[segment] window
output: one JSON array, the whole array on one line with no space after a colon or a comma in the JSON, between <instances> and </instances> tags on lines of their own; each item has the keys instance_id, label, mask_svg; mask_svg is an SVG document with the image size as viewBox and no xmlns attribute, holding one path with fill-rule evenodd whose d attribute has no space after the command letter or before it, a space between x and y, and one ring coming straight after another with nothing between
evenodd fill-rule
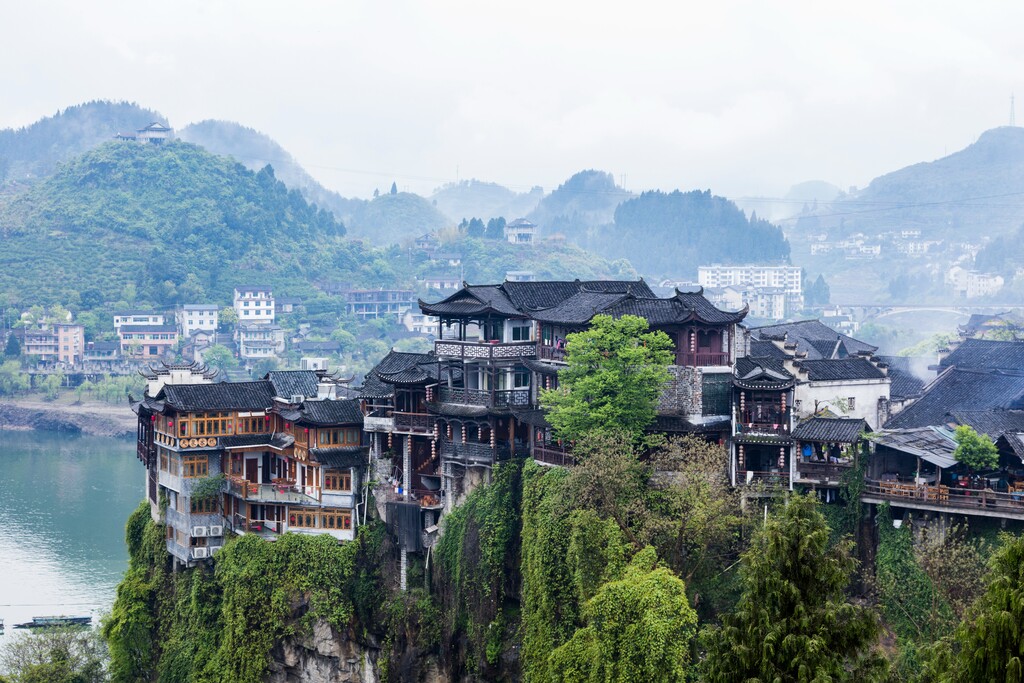
<instances>
[{"instance_id":1,"label":"window","mask_svg":"<svg viewBox=\"0 0 1024 683\"><path fill-rule=\"evenodd\" d=\"M190 512L194 514L211 514L217 512L217 501L216 497L211 497L200 499L190 498Z\"/></svg>"},{"instance_id":2,"label":"window","mask_svg":"<svg viewBox=\"0 0 1024 683\"><path fill-rule=\"evenodd\" d=\"M332 491L343 491L347 492L351 491L351 472L346 472L342 473L338 472L332 472L325 475L325 490Z\"/></svg>"},{"instance_id":3,"label":"window","mask_svg":"<svg viewBox=\"0 0 1024 683\"><path fill-rule=\"evenodd\" d=\"M530 385L530 372L526 370L515 370L513 377L513 388L528 388Z\"/></svg>"},{"instance_id":4,"label":"window","mask_svg":"<svg viewBox=\"0 0 1024 683\"><path fill-rule=\"evenodd\" d=\"M183 477L190 478L204 477L208 475L208 458L204 455L189 455L183 457Z\"/></svg>"},{"instance_id":5,"label":"window","mask_svg":"<svg viewBox=\"0 0 1024 683\"><path fill-rule=\"evenodd\" d=\"M291 508L289 511L289 526L299 528L316 528L317 517L317 513L315 509L301 508Z\"/></svg>"},{"instance_id":6,"label":"window","mask_svg":"<svg viewBox=\"0 0 1024 683\"><path fill-rule=\"evenodd\" d=\"M511 332L512 332L512 341L529 341L531 329L529 324L524 325L513 325Z\"/></svg>"},{"instance_id":7,"label":"window","mask_svg":"<svg viewBox=\"0 0 1024 683\"><path fill-rule=\"evenodd\" d=\"M855 397L849 397L847 403L848 401L848 410L852 410L851 411L855 409Z\"/></svg>"},{"instance_id":8,"label":"window","mask_svg":"<svg viewBox=\"0 0 1024 683\"><path fill-rule=\"evenodd\" d=\"M352 524L351 511L347 510L325 510L322 515L324 529L335 530L351 530Z\"/></svg>"}]
</instances>

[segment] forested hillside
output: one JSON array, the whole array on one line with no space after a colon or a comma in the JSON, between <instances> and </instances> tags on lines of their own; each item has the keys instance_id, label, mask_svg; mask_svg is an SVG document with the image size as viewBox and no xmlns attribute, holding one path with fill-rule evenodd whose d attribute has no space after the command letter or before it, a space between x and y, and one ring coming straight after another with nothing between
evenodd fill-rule
<instances>
[{"instance_id":1,"label":"forested hillside","mask_svg":"<svg viewBox=\"0 0 1024 683\"><path fill-rule=\"evenodd\" d=\"M696 276L697 265L717 263L786 263L789 257L789 245L779 228L754 216L749 219L733 202L705 191L661 193L647 192L620 205L615 211L614 224L602 230L585 244L599 253L627 259L642 273L654 276L679 277Z\"/></svg>"},{"instance_id":2,"label":"forested hillside","mask_svg":"<svg viewBox=\"0 0 1024 683\"><path fill-rule=\"evenodd\" d=\"M251 170L258 170L269 164L273 167L275 176L289 188L299 190L308 201L333 212L339 220L343 220L357 207L365 202L358 200L348 199L335 192L327 189L314 178L278 143L268 135L234 122L215 120L205 120L187 125L177 133L180 139L199 145L215 154L232 157Z\"/></svg>"},{"instance_id":3,"label":"forested hillside","mask_svg":"<svg viewBox=\"0 0 1024 683\"><path fill-rule=\"evenodd\" d=\"M544 235L563 234L571 240L585 244L593 229L612 221L616 207L632 195L616 185L613 176L609 173L593 170L586 170L575 174L543 199L529 215L530 219L540 227Z\"/></svg>"},{"instance_id":4,"label":"forested hillside","mask_svg":"<svg viewBox=\"0 0 1024 683\"><path fill-rule=\"evenodd\" d=\"M297 190L288 190L268 168L254 174L238 163L181 141L158 146L112 141L65 165L57 174L0 205L0 228L10 266L0 273L0 292L32 303L74 302L80 292L99 292L106 301L121 296L130 304L135 297L163 304L203 299L210 291L255 278L261 282L305 281L326 273L348 274L372 265L362 250L341 239L346 229L332 214L307 203Z\"/></svg>"},{"instance_id":5,"label":"forested hillside","mask_svg":"<svg viewBox=\"0 0 1024 683\"><path fill-rule=\"evenodd\" d=\"M94 101L65 109L23 128L0 130L0 182L41 177L53 173L59 164L112 139L117 132L132 132L154 121L167 122L161 113L126 102Z\"/></svg>"},{"instance_id":6,"label":"forested hillside","mask_svg":"<svg viewBox=\"0 0 1024 683\"><path fill-rule=\"evenodd\" d=\"M345 220L352 236L364 238L376 245L389 245L412 239L428 232L454 226L455 222L443 214L426 199L416 194L397 191L393 193L383 193L369 201L359 201L353 205Z\"/></svg>"}]
</instances>

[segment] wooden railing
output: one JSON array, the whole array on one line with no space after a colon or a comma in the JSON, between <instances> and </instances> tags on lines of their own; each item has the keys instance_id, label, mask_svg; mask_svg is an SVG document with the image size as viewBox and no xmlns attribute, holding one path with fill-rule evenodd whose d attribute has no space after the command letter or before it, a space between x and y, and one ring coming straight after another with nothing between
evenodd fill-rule
<instances>
[{"instance_id":1,"label":"wooden railing","mask_svg":"<svg viewBox=\"0 0 1024 683\"><path fill-rule=\"evenodd\" d=\"M783 472L740 470L737 475L737 483L743 485L747 484L760 483L772 487L788 487L789 483L789 471Z\"/></svg>"},{"instance_id":2,"label":"wooden railing","mask_svg":"<svg viewBox=\"0 0 1024 683\"><path fill-rule=\"evenodd\" d=\"M569 448L555 445L535 445L533 449L533 458L539 462L547 464L566 467L575 465L576 461Z\"/></svg>"},{"instance_id":3,"label":"wooden railing","mask_svg":"<svg viewBox=\"0 0 1024 683\"><path fill-rule=\"evenodd\" d=\"M805 462L798 462L797 465L798 474L797 479L824 481L839 481L842 476L852 468L852 464L827 463Z\"/></svg>"},{"instance_id":4,"label":"wooden railing","mask_svg":"<svg viewBox=\"0 0 1024 683\"><path fill-rule=\"evenodd\" d=\"M519 407L526 407L530 405L530 390L525 388L502 390L487 390L444 387L438 387L437 396L440 403L450 403L464 405L471 405L500 408Z\"/></svg>"},{"instance_id":5,"label":"wooden railing","mask_svg":"<svg viewBox=\"0 0 1024 683\"><path fill-rule=\"evenodd\" d=\"M228 493L244 500L266 502L275 502L309 504L315 504L319 502L316 498L294 490L291 486L284 484L263 484L251 482L244 478L237 475L227 475Z\"/></svg>"},{"instance_id":6,"label":"wooden railing","mask_svg":"<svg viewBox=\"0 0 1024 683\"><path fill-rule=\"evenodd\" d=\"M452 357L466 359L511 359L523 357L532 357L536 355L536 342L529 341L519 342L489 342L440 339L435 341L435 354L440 357Z\"/></svg>"},{"instance_id":7,"label":"wooden railing","mask_svg":"<svg viewBox=\"0 0 1024 683\"><path fill-rule=\"evenodd\" d=\"M736 412L738 433L790 434L789 424L790 410L779 410L774 412L758 414L750 410L740 411L737 407Z\"/></svg>"},{"instance_id":8,"label":"wooden railing","mask_svg":"<svg viewBox=\"0 0 1024 683\"><path fill-rule=\"evenodd\" d=\"M498 453L487 443L462 442L455 440L451 441L442 438L440 442L440 451L442 458L463 462L481 462L490 463L498 458Z\"/></svg>"},{"instance_id":9,"label":"wooden railing","mask_svg":"<svg viewBox=\"0 0 1024 683\"><path fill-rule=\"evenodd\" d=\"M565 358L566 352L564 348L558 348L554 346L539 344L537 350L538 357L543 360L546 360L560 362L565 362Z\"/></svg>"},{"instance_id":10,"label":"wooden railing","mask_svg":"<svg viewBox=\"0 0 1024 683\"><path fill-rule=\"evenodd\" d=\"M954 508L1010 512L1024 517L1024 490L1007 493L997 492L990 489L975 489L923 484L907 483L895 481L879 481L870 479L865 481L864 495L868 497L879 497L898 503L902 501L914 501L931 505Z\"/></svg>"},{"instance_id":11,"label":"wooden railing","mask_svg":"<svg viewBox=\"0 0 1024 683\"><path fill-rule=\"evenodd\" d=\"M677 364L685 366L697 367L716 366L722 366L729 365L730 357L729 352L690 352L686 351L678 355Z\"/></svg>"},{"instance_id":12,"label":"wooden railing","mask_svg":"<svg viewBox=\"0 0 1024 683\"><path fill-rule=\"evenodd\" d=\"M398 432L424 434L433 432L434 428L434 418L432 415L423 413L409 413L397 411L393 413L394 421L394 430Z\"/></svg>"}]
</instances>

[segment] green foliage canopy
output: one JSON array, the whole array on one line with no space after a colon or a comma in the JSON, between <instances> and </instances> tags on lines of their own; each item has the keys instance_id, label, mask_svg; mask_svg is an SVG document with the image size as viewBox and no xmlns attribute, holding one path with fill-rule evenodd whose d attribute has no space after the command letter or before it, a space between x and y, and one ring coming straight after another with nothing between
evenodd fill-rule
<instances>
[{"instance_id":1,"label":"green foliage canopy","mask_svg":"<svg viewBox=\"0 0 1024 683\"><path fill-rule=\"evenodd\" d=\"M959 462L974 470L981 470L994 468L998 463L998 450L989 436L977 433L974 429L967 425L959 425L955 431L955 439L958 445L954 452L953 457Z\"/></svg>"},{"instance_id":2,"label":"green foliage canopy","mask_svg":"<svg viewBox=\"0 0 1024 683\"><path fill-rule=\"evenodd\" d=\"M559 438L576 440L591 432L623 433L638 441L642 437L645 429L655 418L658 398L670 376L667 368L672 362L672 340L662 331L648 331L649 323L641 317L627 315L617 319L604 315L596 315L587 330L567 335L567 367L559 372L559 388L541 391L540 403L548 412L547 417Z\"/></svg>"},{"instance_id":3,"label":"green foliage canopy","mask_svg":"<svg viewBox=\"0 0 1024 683\"><path fill-rule=\"evenodd\" d=\"M869 654L879 629L876 617L866 609L847 603L844 592L855 565L846 542L830 546L828 527L813 496L793 496L781 512L771 517L754 539L750 548L743 556L741 574L744 590L734 612L724 618L722 627L707 630L706 680L712 683L730 683L742 681L796 681L807 682L873 680L881 673L881 662Z\"/></svg>"}]
</instances>

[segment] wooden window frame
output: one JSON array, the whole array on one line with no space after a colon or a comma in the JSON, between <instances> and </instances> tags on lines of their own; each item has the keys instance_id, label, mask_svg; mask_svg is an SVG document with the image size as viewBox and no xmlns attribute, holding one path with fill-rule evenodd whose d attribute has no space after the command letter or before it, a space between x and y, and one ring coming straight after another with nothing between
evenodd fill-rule
<instances>
[{"instance_id":1,"label":"wooden window frame","mask_svg":"<svg viewBox=\"0 0 1024 683\"><path fill-rule=\"evenodd\" d=\"M321 528L326 530L341 531L348 531L352 530L352 514L351 510L325 510L321 512L322 524Z\"/></svg>"},{"instance_id":2,"label":"wooden window frame","mask_svg":"<svg viewBox=\"0 0 1024 683\"><path fill-rule=\"evenodd\" d=\"M182 459L182 476L185 478L201 478L209 475L209 464L208 457L204 455L185 455Z\"/></svg>"},{"instance_id":3,"label":"wooden window frame","mask_svg":"<svg viewBox=\"0 0 1024 683\"><path fill-rule=\"evenodd\" d=\"M351 471L346 472L330 472L325 475L324 491L334 491L347 493L351 493L352 489L352 480Z\"/></svg>"}]
</instances>

